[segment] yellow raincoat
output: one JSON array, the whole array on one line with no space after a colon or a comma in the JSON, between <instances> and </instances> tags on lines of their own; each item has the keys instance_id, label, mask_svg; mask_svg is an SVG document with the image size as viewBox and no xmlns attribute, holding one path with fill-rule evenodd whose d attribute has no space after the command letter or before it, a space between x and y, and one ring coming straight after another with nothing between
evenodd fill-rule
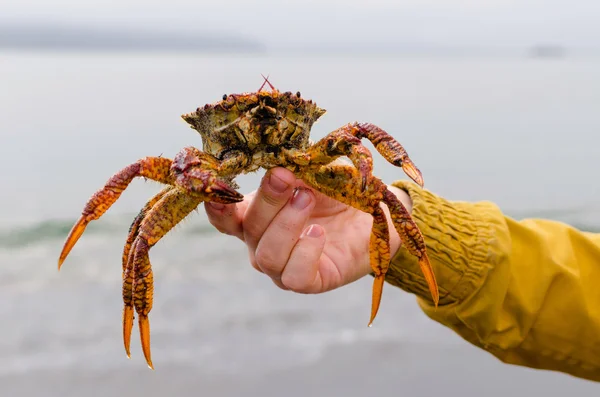
<instances>
[{"instance_id":1,"label":"yellow raincoat","mask_svg":"<svg viewBox=\"0 0 600 397\"><path fill-rule=\"evenodd\" d=\"M395 256L386 277L387 282L418 296L419 305L430 318L452 329L467 341L489 352L504 362L533 368L559 371L590 380L600 381L600 234L586 233L559 222L535 219L516 221L504 215L494 204L486 202L474 203L448 201L410 182L398 181L393 185L408 192L413 202L412 214L424 235L440 291L439 308L434 309L432 300L416 259L402 247Z\"/></svg>"}]
</instances>

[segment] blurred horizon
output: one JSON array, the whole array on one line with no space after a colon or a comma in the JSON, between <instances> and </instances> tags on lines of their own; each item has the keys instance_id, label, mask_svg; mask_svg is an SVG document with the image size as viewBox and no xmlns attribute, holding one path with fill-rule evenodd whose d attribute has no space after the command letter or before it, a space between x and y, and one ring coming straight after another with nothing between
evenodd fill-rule
<instances>
[{"instance_id":1,"label":"blurred horizon","mask_svg":"<svg viewBox=\"0 0 600 397\"><path fill-rule=\"evenodd\" d=\"M449 0L405 1L398 4L390 0L379 0L370 2L329 0L322 1L310 0L281 3L271 0L261 0L248 3L241 0L205 3L188 0L173 0L167 7L163 2L137 0L109 1L92 0L82 3L71 0L60 0L49 4L41 0L25 0L17 3L0 0L3 11L0 17L0 49L77 49L100 50L105 49L242 52L278 54L287 52L336 54L358 52L368 55L372 53L409 54L496 54L555 55L600 54L600 26L597 22L600 15L600 4L591 0L563 1L520 0L498 0L479 2L468 0Z\"/></svg>"},{"instance_id":2,"label":"blurred horizon","mask_svg":"<svg viewBox=\"0 0 600 397\"><path fill-rule=\"evenodd\" d=\"M545 41L526 43L516 46L483 46L440 45L433 43L406 42L386 43L369 42L357 43L322 43L318 44L300 43L283 46L275 45L233 34L224 35L213 32L195 32L171 29L153 29L143 28L137 29L114 27L98 27L73 24L25 23L0 24L0 50L69 51L93 52L98 51L121 51L138 52L153 51L207 53L277 55L289 54L300 55L344 55L358 52L362 55L405 55L409 56L428 55L499 55L545 57L551 57L600 55L600 48L590 47L564 46L557 42Z\"/></svg>"}]
</instances>

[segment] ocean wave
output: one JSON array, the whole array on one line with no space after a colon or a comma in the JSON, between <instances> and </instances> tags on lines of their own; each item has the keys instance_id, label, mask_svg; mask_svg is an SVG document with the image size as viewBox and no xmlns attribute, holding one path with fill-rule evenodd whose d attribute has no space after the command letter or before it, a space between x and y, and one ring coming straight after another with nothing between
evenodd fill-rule
<instances>
[{"instance_id":1,"label":"ocean wave","mask_svg":"<svg viewBox=\"0 0 600 397\"><path fill-rule=\"evenodd\" d=\"M54 220L45 220L34 224L14 226L5 230L0 229L0 249L17 249L47 242L65 239L76 220L72 219L58 219ZM600 233L600 223L596 222L597 215L589 217L578 211L559 210L534 213L518 212L508 213L513 217L518 219L529 218L537 218L552 219L566 223L582 231ZM136 214L126 214L116 216L106 217L94 222L90 223L86 230L86 235L113 235L117 233L126 234ZM219 233L205 218L195 218L193 225L186 223L182 231L184 235L203 235ZM580 218L594 219L594 221L587 221Z\"/></svg>"},{"instance_id":2,"label":"ocean wave","mask_svg":"<svg viewBox=\"0 0 600 397\"><path fill-rule=\"evenodd\" d=\"M56 219L58 220L45 220L40 222L27 225L18 225L4 230L0 229L0 249L16 249L44 243L51 241L64 240L70 231L76 220ZM126 234L133 219L136 214L130 214L97 221L90 223L86 229L85 235L101 235L114 236L115 233ZM202 235L218 233L216 229L206 221L201 220L199 225L196 218L194 225L186 224L182 230L185 235Z\"/></svg>"}]
</instances>

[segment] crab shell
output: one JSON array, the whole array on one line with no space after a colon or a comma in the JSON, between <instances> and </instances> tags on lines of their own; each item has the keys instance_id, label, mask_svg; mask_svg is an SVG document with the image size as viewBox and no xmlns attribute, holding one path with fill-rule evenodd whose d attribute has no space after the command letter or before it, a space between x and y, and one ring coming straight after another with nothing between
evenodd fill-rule
<instances>
[{"instance_id":1,"label":"crab shell","mask_svg":"<svg viewBox=\"0 0 600 397\"><path fill-rule=\"evenodd\" d=\"M229 152L244 152L253 160L249 166L245 168L245 172L252 172L261 167L279 165L276 159L280 148L305 150L311 145L310 132L313 124L327 111L317 106L312 100L304 100L299 93L272 91L224 95L222 100L213 104L208 104L190 113L181 116L194 129L200 133L203 143L203 151L212 155L221 161Z\"/></svg>"}]
</instances>

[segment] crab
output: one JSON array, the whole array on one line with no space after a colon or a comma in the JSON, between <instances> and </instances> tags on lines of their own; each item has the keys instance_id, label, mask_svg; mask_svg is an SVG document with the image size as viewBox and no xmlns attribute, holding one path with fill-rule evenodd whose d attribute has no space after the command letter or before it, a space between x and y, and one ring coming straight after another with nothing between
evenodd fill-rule
<instances>
[{"instance_id":1,"label":"crab","mask_svg":"<svg viewBox=\"0 0 600 397\"><path fill-rule=\"evenodd\" d=\"M310 187L334 199L372 215L373 221L369 247L370 263L373 279L370 327L380 307L385 276L391 260L388 222L380 203L387 205L395 229L407 250L417 257L436 307L439 300L437 284L426 250L424 239L417 225L401 202L382 181L372 174L373 162L371 153L361 140L366 138L388 162L399 167L418 185L423 186L422 175L400 143L378 126L368 123L351 123L338 128L313 144L309 135L313 125L326 111L311 100L304 99L300 93L280 92L263 75L264 81L256 92L224 95L221 100L180 116L201 135L203 151L193 147L183 148L172 160L161 156L142 158L117 172L89 200L67 238L58 261L59 269L89 223L100 218L118 199L134 178L141 177L159 182L166 186L147 202L131 224L122 255L123 339L126 355L130 357L130 344L135 310L137 314L142 350L149 369L154 369L151 357L149 316L153 303L153 274L148 251L174 227L205 201L227 204L240 202L244 198L234 180L238 175L279 166L287 168ZM343 164L336 160L343 157L352 162Z\"/></svg>"}]
</instances>

